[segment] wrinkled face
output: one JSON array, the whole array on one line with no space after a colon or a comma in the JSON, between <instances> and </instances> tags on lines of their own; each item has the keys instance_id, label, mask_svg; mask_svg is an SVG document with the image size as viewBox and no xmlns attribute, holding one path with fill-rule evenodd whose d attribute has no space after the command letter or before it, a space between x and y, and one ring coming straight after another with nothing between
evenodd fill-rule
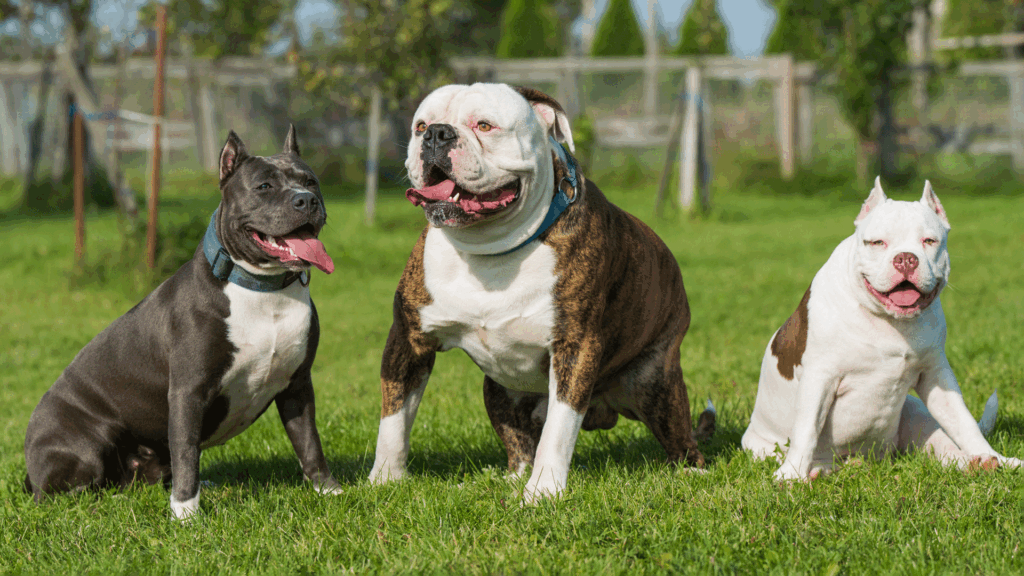
<instances>
[{"instance_id":1,"label":"wrinkled face","mask_svg":"<svg viewBox=\"0 0 1024 576\"><path fill-rule=\"evenodd\" d=\"M529 102L509 86L502 84L447 85L426 96L413 117L406 166L412 186L406 194L410 201L423 208L428 221L435 226L460 228L498 219L514 217L530 194L534 194L538 174L552 170L546 127L541 124Z\"/></svg>"},{"instance_id":2,"label":"wrinkled face","mask_svg":"<svg viewBox=\"0 0 1024 576\"><path fill-rule=\"evenodd\" d=\"M869 301L879 310L897 319L914 318L934 302L947 281L950 270L950 261L946 246L948 226L940 204L933 205L924 199L918 202L905 202L888 199L883 197L865 212L857 221L855 237L855 265L860 276ZM930 184L926 189L926 194L931 193Z\"/></svg>"},{"instance_id":3,"label":"wrinkled face","mask_svg":"<svg viewBox=\"0 0 1024 576\"><path fill-rule=\"evenodd\" d=\"M326 213L316 174L299 158L297 144L292 150L266 157L248 155L241 141L232 132L221 156L221 181L222 201L218 212L217 231L219 238L232 257L264 270L273 271L283 269L295 271L307 270L313 264L327 273L333 272L333 263L317 237L326 221ZM294 133L290 131L289 142L293 141Z\"/></svg>"}]
</instances>

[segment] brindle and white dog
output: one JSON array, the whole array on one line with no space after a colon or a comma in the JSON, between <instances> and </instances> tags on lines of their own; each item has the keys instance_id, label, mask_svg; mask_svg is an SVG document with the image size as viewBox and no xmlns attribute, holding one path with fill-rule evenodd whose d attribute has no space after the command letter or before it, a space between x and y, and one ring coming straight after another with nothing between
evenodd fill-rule
<instances>
[{"instance_id":1,"label":"brindle and white dog","mask_svg":"<svg viewBox=\"0 0 1024 576\"><path fill-rule=\"evenodd\" d=\"M412 185L407 198L423 208L429 223L413 250L394 298L393 323L383 356L381 372L383 403L372 482L385 482L405 475L410 430L437 352L460 347L485 373L483 388L488 415L507 452L509 470L517 475L534 466L523 496L528 502L563 491L579 429L612 428L620 415L644 422L663 446L670 461L699 467L705 462L694 439L689 402L679 360L679 348L691 318L679 268L671 252L649 227L609 202L596 185L584 179L556 139L574 148L569 123L559 103L538 91L499 84L446 85L427 96L414 115L406 165ZM699 434L712 431L715 416L711 408L700 417Z\"/></svg>"}]
</instances>

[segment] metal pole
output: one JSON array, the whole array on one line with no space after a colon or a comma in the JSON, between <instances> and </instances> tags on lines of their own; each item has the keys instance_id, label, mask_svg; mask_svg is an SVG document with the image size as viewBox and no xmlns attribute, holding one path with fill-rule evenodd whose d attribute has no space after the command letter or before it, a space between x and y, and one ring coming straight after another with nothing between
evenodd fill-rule
<instances>
[{"instance_id":1,"label":"metal pole","mask_svg":"<svg viewBox=\"0 0 1024 576\"><path fill-rule=\"evenodd\" d=\"M156 49L156 67L154 85L154 116L158 119L153 128L153 137L151 161L150 187L148 203L147 254L147 267L152 270L155 266L158 222L157 211L160 185L161 155L161 120L163 115L164 95L164 71L166 28L166 7L158 4L156 19L157 44Z\"/></svg>"},{"instance_id":2,"label":"metal pole","mask_svg":"<svg viewBox=\"0 0 1024 576\"><path fill-rule=\"evenodd\" d=\"M380 138L380 129L382 98L382 94L379 88L375 85L372 90L370 114L368 121L368 153L366 171L366 184L365 217L367 224L372 225L374 221L378 183L378 173Z\"/></svg>"},{"instance_id":3,"label":"metal pole","mask_svg":"<svg viewBox=\"0 0 1024 576\"><path fill-rule=\"evenodd\" d=\"M84 194L84 136L82 113L75 108L73 121L73 193L75 228L75 259L76 265L80 266L84 260L85 250Z\"/></svg>"}]
</instances>

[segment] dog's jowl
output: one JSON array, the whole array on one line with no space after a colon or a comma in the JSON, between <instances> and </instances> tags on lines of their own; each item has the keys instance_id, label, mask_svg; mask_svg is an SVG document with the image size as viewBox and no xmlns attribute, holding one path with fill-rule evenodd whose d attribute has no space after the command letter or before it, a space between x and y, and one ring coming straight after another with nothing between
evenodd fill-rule
<instances>
[{"instance_id":1,"label":"dog's jowl","mask_svg":"<svg viewBox=\"0 0 1024 576\"><path fill-rule=\"evenodd\" d=\"M679 348L691 318L679 268L669 249L645 224L611 204L593 183L585 180L568 152L574 149L568 120L558 103L538 91L497 84L443 86L426 97L414 115L406 164L413 187L407 191L408 200L422 207L429 223L413 250L394 298L393 323L385 348L381 371L383 403L372 482L385 482L405 475L411 427L437 352L460 347L484 371L483 392L488 415L507 452L510 472L519 475L532 465L524 496L528 502L563 491L579 429L612 428L620 415L645 422L666 451L670 461L701 467L703 459L694 438L687 392L679 362ZM701 416L700 433L711 433L715 415L710 409Z\"/></svg>"},{"instance_id":2,"label":"dog's jowl","mask_svg":"<svg viewBox=\"0 0 1024 576\"><path fill-rule=\"evenodd\" d=\"M341 490L328 469L315 424L314 394L310 374L319 339L318 317L308 288L311 265L329 273L335 268L318 237L327 217L316 174L301 160L294 128L289 129L283 152L266 158L249 154L241 140L231 131L220 157L221 200L203 240L190 261L84 347L40 401L30 419L25 444L27 470L26 487L39 500L52 493L93 487L124 486L136 480L171 484L171 510L177 518L189 517L199 509L199 455L204 448L221 444L248 428L274 401L306 477L323 493Z\"/></svg>"},{"instance_id":3,"label":"dog's jowl","mask_svg":"<svg viewBox=\"0 0 1024 576\"><path fill-rule=\"evenodd\" d=\"M987 405L980 426L969 413L945 353L946 326L939 295L949 278L950 260L947 250L948 217L928 182L919 202L903 202L887 199L878 180L855 222L855 234L842 241L816 275L794 313L774 335L764 353L755 407L741 445L763 459L780 450L786 457L774 476L779 480L808 479L831 469L836 458L922 449L950 464L1019 467L1020 461L997 454L982 435L993 426L997 404L994 393Z\"/></svg>"}]
</instances>

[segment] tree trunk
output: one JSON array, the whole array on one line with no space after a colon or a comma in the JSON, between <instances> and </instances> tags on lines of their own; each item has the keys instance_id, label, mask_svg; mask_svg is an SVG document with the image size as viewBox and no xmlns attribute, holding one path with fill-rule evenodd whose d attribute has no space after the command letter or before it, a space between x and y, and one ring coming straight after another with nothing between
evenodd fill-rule
<instances>
[{"instance_id":1,"label":"tree trunk","mask_svg":"<svg viewBox=\"0 0 1024 576\"><path fill-rule=\"evenodd\" d=\"M876 100L876 108L880 122L877 137L878 169L883 180L890 181L899 177L898 152L898 134L894 116L893 95L891 79L888 75L883 74L880 79L879 94Z\"/></svg>"},{"instance_id":2,"label":"tree trunk","mask_svg":"<svg viewBox=\"0 0 1024 576\"><path fill-rule=\"evenodd\" d=\"M869 170L869 164L870 156L869 149L871 145L870 141L864 140L857 136L855 144L856 154L856 176L859 184L865 184L870 181Z\"/></svg>"}]
</instances>

